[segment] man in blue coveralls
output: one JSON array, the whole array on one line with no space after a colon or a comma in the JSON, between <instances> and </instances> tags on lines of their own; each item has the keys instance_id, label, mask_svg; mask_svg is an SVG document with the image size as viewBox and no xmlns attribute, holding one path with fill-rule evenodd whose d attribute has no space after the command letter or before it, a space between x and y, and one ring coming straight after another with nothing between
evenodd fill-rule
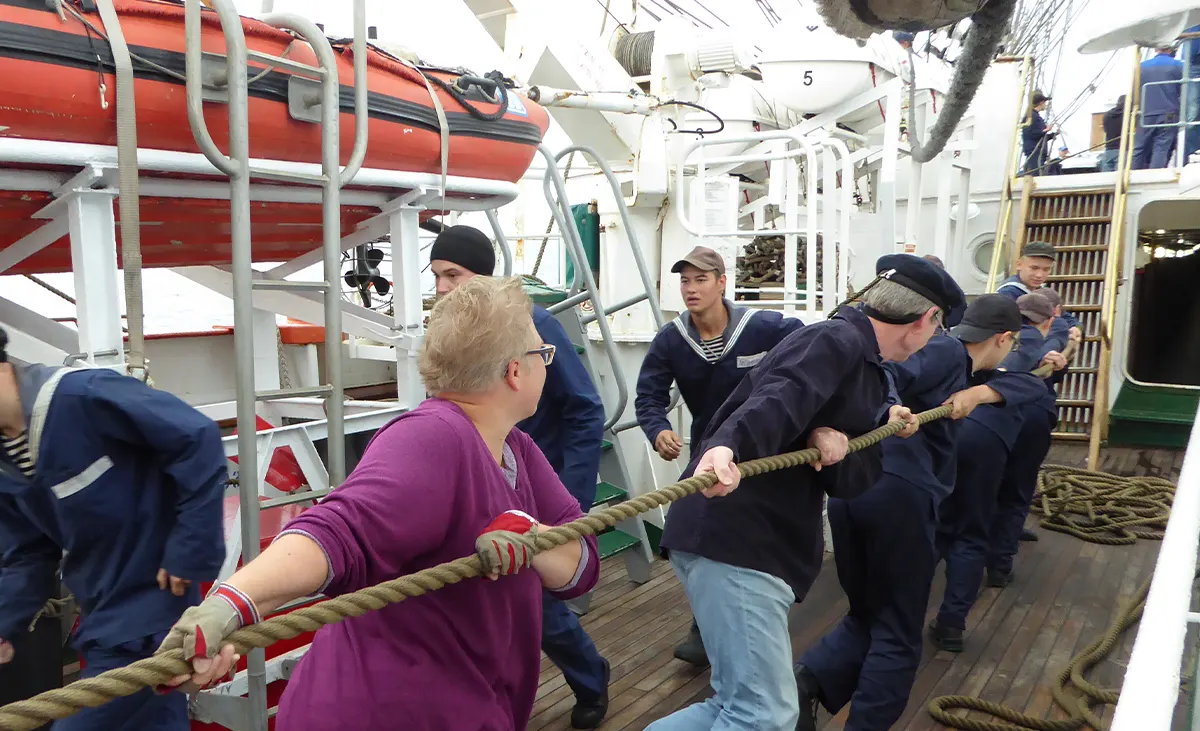
<instances>
[{"instance_id":1,"label":"man in blue coveralls","mask_svg":"<svg viewBox=\"0 0 1200 731\"><path fill-rule=\"evenodd\" d=\"M883 361L903 361L923 347L963 294L947 273L917 256L900 254L881 257L876 265L877 279L862 293L862 308L841 307L833 318L803 327L784 338L741 382L711 420L685 474L713 472L718 481L710 488L677 501L669 510L662 542L701 628L711 663L715 696L650 724L647 731L690 731L697 729L792 731L800 716L787 619L790 606L803 599L821 568L823 553L822 496L853 498L875 483L880 473L880 454L875 446L848 455L848 436L868 432L889 418L906 421L913 434L917 418L903 406L886 407L888 387ZM737 463L805 448L816 447L821 461L740 480Z\"/></svg>"},{"instance_id":2,"label":"man in blue coveralls","mask_svg":"<svg viewBox=\"0 0 1200 731\"><path fill-rule=\"evenodd\" d=\"M78 369L9 363L4 349L8 337L0 333L0 551L0 664L14 660L12 641L25 632L48 599L58 595L58 571L79 605L82 618L74 643L85 663L84 678L151 656L185 609L200 602L199 583L215 580L225 557L222 504L228 468L217 425L173 395L150 388L138 380L104 368ZM146 688L133 695L79 713L54 725L55 731L187 731L187 698L181 694L158 695Z\"/></svg>"},{"instance_id":3,"label":"man in blue coveralls","mask_svg":"<svg viewBox=\"0 0 1200 731\"><path fill-rule=\"evenodd\" d=\"M1036 401L1022 406L1022 424L999 485L987 559L985 584L990 587L1003 588L1013 581L1013 562L1036 487L1038 473L1051 445L1053 429L1058 419L1055 384L1061 374L1065 373L1066 361L1061 353L1069 339L1065 328L1058 327L1060 320L1056 316L1058 294L1046 287L1018 299L1023 321L1021 335L1022 351L1015 356L1026 362L1051 363L1056 369L1046 381L1046 389Z\"/></svg>"},{"instance_id":4,"label":"man in blue coveralls","mask_svg":"<svg viewBox=\"0 0 1200 731\"><path fill-rule=\"evenodd\" d=\"M896 390L892 398L917 413L951 403L952 417L928 423L912 439L887 438L883 443L883 475L871 490L851 500L830 499L828 511L838 577L851 605L846 618L800 658L795 667L801 713L797 731L816 731L818 703L834 714L850 703L847 731L887 731L904 712L921 657L923 622L938 557L934 541L939 504L954 488L958 423L981 404L1031 401L1042 389L994 370L1011 350L1022 321L1016 304L1000 294L983 295L967 308L961 323L948 333L934 336L927 345L907 360L884 364Z\"/></svg>"},{"instance_id":5,"label":"man in blue coveralls","mask_svg":"<svg viewBox=\"0 0 1200 731\"><path fill-rule=\"evenodd\" d=\"M1156 49L1156 55L1141 64L1140 78L1142 86L1141 115L1136 128L1132 164L1133 169L1164 168L1169 166L1178 140L1179 128L1174 126L1149 127L1144 125L1173 125L1179 121L1181 109L1181 81L1183 77L1183 63L1175 58L1174 46L1166 45Z\"/></svg>"},{"instance_id":6,"label":"man in blue coveralls","mask_svg":"<svg viewBox=\"0 0 1200 731\"><path fill-rule=\"evenodd\" d=\"M692 416L690 444L698 446L712 416L743 378L781 339L804 325L798 318L785 318L778 312L752 309L736 305L723 298L726 285L725 265L720 255L711 248L697 246L686 256L674 264L671 271L680 275L680 289L687 310L660 330L652 342L638 377L635 404L637 419L647 438L664 460L674 460L680 455L683 443L667 418L672 383L678 383L681 395ZM687 640L675 649L675 657L698 666L708 665L698 624L694 621Z\"/></svg>"},{"instance_id":7,"label":"man in blue coveralls","mask_svg":"<svg viewBox=\"0 0 1200 731\"><path fill-rule=\"evenodd\" d=\"M545 308L533 306L534 325L545 343L555 345L555 358L546 371L546 381L536 414L516 426L533 439L570 493L576 498L585 514L592 508L596 492L605 416L602 401L565 329ZM610 667L566 603L543 592L542 650L562 672L577 701L570 721L575 729L598 728L608 710L608 687ZM474 276L493 276L496 259L492 243L482 231L464 224L445 228L436 238L430 252L430 266L435 278L437 296L442 296Z\"/></svg>"},{"instance_id":8,"label":"man in blue coveralls","mask_svg":"<svg viewBox=\"0 0 1200 731\"><path fill-rule=\"evenodd\" d=\"M1000 485L1024 424L1024 419L1049 394L1045 382L1029 373L1041 364L1050 363L1057 367L1066 362L1060 354L1047 352L1043 338L1052 323L1045 321L1041 327L1022 327L1018 348L1004 360L1001 367L1007 371L1006 379L1014 383L1024 382L1034 397L1019 404L1012 401L1004 405L985 405L972 411L963 422L957 444L957 466L953 492L942 503L936 539L939 552L946 563L946 586L938 615L930 627L931 639L941 649L961 653L967 615L976 601L991 548L991 536ZM1022 315L1051 309L1047 299L1034 295L1023 295L1016 303ZM1019 536L1020 524L1014 532Z\"/></svg>"}]
</instances>

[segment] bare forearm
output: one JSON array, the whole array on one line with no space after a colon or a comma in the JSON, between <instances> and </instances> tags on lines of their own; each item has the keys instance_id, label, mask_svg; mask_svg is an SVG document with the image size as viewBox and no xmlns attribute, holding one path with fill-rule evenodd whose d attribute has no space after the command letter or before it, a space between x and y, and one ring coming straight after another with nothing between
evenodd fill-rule
<instances>
[{"instance_id":1,"label":"bare forearm","mask_svg":"<svg viewBox=\"0 0 1200 731\"><path fill-rule=\"evenodd\" d=\"M233 575L226 583L238 589L249 597L263 616L292 600L315 593L325 584L328 576L328 563L324 552L318 544L306 536L299 534L286 534L275 541L259 556Z\"/></svg>"},{"instance_id":2,"label":"bare forearm","mask_svg":"<svg viewBox=\"0 0 1200 731\"><path fill-rule=\"evenodd\" d=\"M576 578L580 568L580 562L583 557L583 540L575 540L551 550L540 553L533 557L531 564L533 568L538 574L545 588L552 591L559 590L570 585Z\"/></svg>"}]
</instances>

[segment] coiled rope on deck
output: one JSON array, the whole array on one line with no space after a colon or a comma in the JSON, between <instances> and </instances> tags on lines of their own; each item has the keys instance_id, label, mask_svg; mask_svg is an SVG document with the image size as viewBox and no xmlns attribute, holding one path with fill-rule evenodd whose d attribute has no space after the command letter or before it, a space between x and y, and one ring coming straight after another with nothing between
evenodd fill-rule
<instances>
[{"instance_id":1,"label":"coiled rope on deck","mask_svg":"<svg viewBox=\"0 0 1200 731\"><path fill-rule=\"evenodd\" d=\"M281 615L239 629L221 643L234 645L240 654L281 641L427 593L483 574L479 557L471 555ZM184 661L181 650L172 650L38 695L26 700L0 707L0 729L7 731L32 731L47 722L70 716L85 708L95 707L191 672L190 664ZM677 482L572 522L536 533L535 552L549 550L616 525L620 522L712 486L717 481L715 475L708 473ZM743 478L804 465L819 459L819 450L811 448L736 464ZM906 428L903 421L895 421L849 441L849 453L873 446ZM916 415L922 424L951 415L951 406L943 406Z\"/></svg>"},{"instance_id":2,"label":"coiled rope on deck","mask_svg":"<svg viewBox=\"0 0 1200 731\"><path fill-rule=\"evenodd\" d=\"M1088 542L1106 545L1130 545L1140 539L1161 540L1164 534L1175 492L1175 485L1162 477L1122 477L1058 465L1045 465L1040 474L1031 511L1043 515L1040 527L1069 534ZM1098 688L1085 677L1085 673L1105 659L1123 633L1137 623L1142 613L1150 585L1149 579L1143 584L1102 635L1076 656L1058 673L1051 688L1054 702L1070 715L1067 719L1049 720L1027 715L1015 709L972 696L944 696L933 699L928 706L929 714L941 724L966 731L1072 731L1086 726L1098 731L1107 731L1108 726L1092 711L1093 706L1117 704L1119 691ZM1006 722L969 718L949 713L953 709L983 712Z\"/></svg>"}]
</instances>

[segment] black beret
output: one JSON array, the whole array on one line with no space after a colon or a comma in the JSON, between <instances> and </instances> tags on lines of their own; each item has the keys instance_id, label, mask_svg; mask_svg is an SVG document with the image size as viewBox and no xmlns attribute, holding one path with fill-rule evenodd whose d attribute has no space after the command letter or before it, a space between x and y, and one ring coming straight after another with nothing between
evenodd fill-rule
<instances>
[{"instance_id":1,"label":"black beret","mask_svg":"<svg viewBox=\"0 0 1200 731\"><path fill-rule=\"evenodd\" d=\"M465 225L457 225L445 228L437 235L430 252L430 261L441 260L457 264L478 275L492 276L494 272L495 264L495 254L491 240L481 231L473 227Z\"/></svg>"},{"instance_id":2,"label":"black beret","mask_svg":"<svg viewBox=\"0 0 1200 731\"><path fill-rule=\"evenodd\" d=\"M876 270L878 276L920 294L938 306L944 313L944 325L948 328L958 324L966 307L966 299L964 293L949 273L921 257L908 254L893 254L880 257L877 261Z\"/></svg>"}]
</instances>

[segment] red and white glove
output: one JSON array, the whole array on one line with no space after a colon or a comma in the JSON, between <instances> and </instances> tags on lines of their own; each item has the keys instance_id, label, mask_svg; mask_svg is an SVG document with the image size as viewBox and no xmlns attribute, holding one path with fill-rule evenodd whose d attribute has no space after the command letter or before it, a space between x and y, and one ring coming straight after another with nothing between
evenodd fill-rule
<instances>
[{"instance_id":1,"label":"red and white glove","mask_svg":"<svg viewBox=\"0 0 1200 731\"><path fill-rule=\"evenodd\" d=\"M241 627L260 622L261 618L252 600L239 590L226 584L221 584L200 605L188 608L169 632L160 647L159 652L179 648L183 650L184 660L190 660L196 657L212 658L220 652L224 639Z\"/></svg>"},{"instance_id":2,"label":"red and white glove","mask_svg":"<svg viewBox=\"0 0 1200 731\"><path fill-rule=\"evenodd\" d=\"M493 519L483 530L476 541L476 551L482 562L486 573L504 575L515 573L529 564L532 558L531 541L525 536L536 537L536 530L539 524L533 517L519 510L509 510Z\"/></svg>"}]
</instances>

